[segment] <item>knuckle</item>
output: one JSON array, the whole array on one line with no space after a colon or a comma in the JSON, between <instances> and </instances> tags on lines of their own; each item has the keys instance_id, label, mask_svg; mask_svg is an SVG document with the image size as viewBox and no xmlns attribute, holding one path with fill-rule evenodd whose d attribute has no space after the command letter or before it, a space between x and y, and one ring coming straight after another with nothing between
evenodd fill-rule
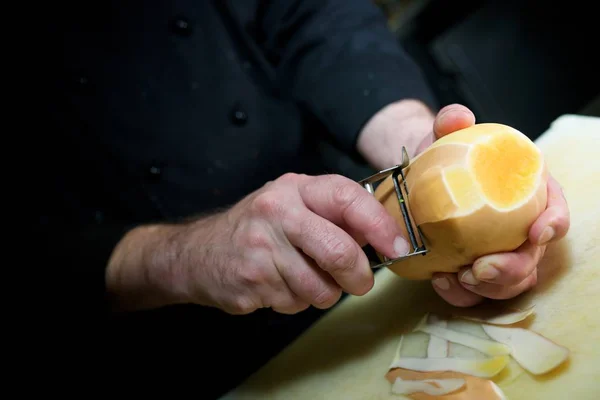
<instances>
[{"instance_id":1,"label":"knuckle","mask_svg":"<svg viewBox=\"0 0 600 400\"><path fill-rule=\"evenodd\" d=\"M268 217L278 215L282 210L282 204L281 197L276 191L270 190L264 191L266 192L261 193L254 198L251 205L251 209L257 214L259 215Z\"/></svg>"},{"instance_id":2,"label":"knuckle","mask_svg":"<svg viewBox=\"0 0 600 400\"><path fill-rule=\"evenodd\" d=\"M356 247L349 243L336 239L331 239L326 245L326 260L327 268L334 272L346 271L352 269L356 263L356 261L358 254Z\"/></svg>"},{"instance_id":3,"label":"knuckle","mask_svg":"<svg viewBox=\"0 0 600 400\"><path fill-rule=\"evenodd\" d=\"M288 184L293 183L297 183L306 175L290 172L289 172L280 176L277 180L279 182Z\"/></svg>"},{"instance_id":4,"label":"knuckle","mask_svg":"<svg viewBox=\"0 0 600 400\"><path fill-rule=\"evenodd\" d=\"M272 241L270 235L263 229L256 227L252 227L244 234L243 245L245 247L255 249L271 249L272 245L271 243Z\"/></svg>"},{"instance_id":5,"label":"knuckle","mask_svg":"<svg viewBox=\"0 0 600 400\"><path fill-rule=\"evenodd\" d=\"M515 285L508 285L503 287L498 291L487 296L485 296L495 300L508 300L527 292L533 288L536 284L537 280L537 274L532 274L519 284Z\"/></svg>"},{"instance_id":6,"label":"knuckle","mask_svg":"<svg viewBox=\"0 0 600 400\"><path fill-rule=\"evenodd\" d=\"M342 293L340 289L333 289L327 288L318 293L315 297L312 304L318 308L329 308L336 304L340 298Z\"/></svg>"},{"instance_id":7,"label":"knuckle","mask_svg":"<svg viewBox=\"0 0 600 400\"><path fill-rule=\"evenodd\" d=\"M381 231L387 226L388 220L385 214L381 213L376 213L371 219L369 223L368 230L372 232L376 232Z\"/></svg>"},{"instance_id":8,"label":"knuckle","mask_svg":"<svg viewBox=\"0 0 600 400\"><path fill-rule=\"evenodd\" d=\"M353 184L345 183L345 182L336 186L333 195L333 200L336 205L342 208L346 208L353 204L359 197L360 193L359 191L359 187Z\"/></svg>"},{"instance_id":9,"label":"knuckle","mask_svg":"<svg viewBox=\"0 0 600 400\"><path fill-rule=\"evenodd\" d=\"M245 296L237 296L231 303L227 311L231 314L240 315L250 314L259 308L254 300L249 297Z\"/></svg>"},{"instance_id":10,"label":"knuckle","mask_svg":"<svg viewBox=\"0 0 600 400\"><path fill-rule=\"evenodd\" d=\"M310 306L310 304L302 301L296 300L291 306L289 310L289 312L294 314L305 310Z\"/></svg>"},{"instance_id":11,"label":"knuckle","mask_svg":"<svg viewBox=\"0 0 600 400\"><path fill-rule=\"evenodd\" d=\"M513 268L509 270L501 270L500 273L505 275L502 283L505 285L515 285L521 282L526 279L531 270L528 266L518 268Z\"/></svg>"},{"instance_id":12,"label":"knuckle","mask_svg":"<svg viewBox=\"0 0 600 400\"><path fill-rule=\"evenodd\" d=\"M296 305L296 312L301 312L309 308L310 306L310 304L305 302L297 302Z\"/></svg>"},{"instance_id":13,"label":"knuckle","mask_svg":"<svg viewBox=\"0 0 600 400\"><path fill-rule=\"evenodd\" d=\"M294 180L298 176L296 173L290 172L288 172L281 175L278 180Z\"/></svg>"},{"instance_id":14,"label":"knuckle","mask_svg":"<svg viewBox=\"0 0 600 400\"><path fill-rule=\"evenodd\" d=\"M556 218L553 224L555 228L554 229L561 233L565 231L566 232L570 227L570 218L569 214L565 213L560 213Z\"/></svg>"},{"instance_id":15,"label":"knuckle","mask_svg":"<svg viewBox=\"0 0 600 400\"><path fill-rule=\"evenodd\" d=\"M265 268L258 266L253 265L249 265L240 269L238 273L238 278L242 287L255 287L260 286L266 283L269 279L269 275Z\"/></svg>"},{"instance_id":16,"label":"knuckle","mask_svg":"<svg viewBox=\"0 0 600 400\"><path fill-rule=\"evenodd\" d=\"M310 306L307 302L297 301L287 301L280 304L274 304L271 308L275 311L282 314L287 314L289 315L296 314L305 310Z\"/></svg>"}]
</instances>

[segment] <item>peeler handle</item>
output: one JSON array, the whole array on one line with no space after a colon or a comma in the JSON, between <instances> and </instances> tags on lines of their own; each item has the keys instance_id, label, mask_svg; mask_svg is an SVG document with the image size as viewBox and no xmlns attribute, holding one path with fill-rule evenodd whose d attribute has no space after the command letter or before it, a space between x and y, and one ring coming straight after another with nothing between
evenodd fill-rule
<instances>
[{"instance_id":1,"label":"peeler handle","mask_svg":"<svg viewBox=\"0 0 600 400\"><path fill-rule=\"evenodd\" d=\"M409 166L410 160L406 149L403 145L402 150L402 163L398 165L380 171L358 182L370 193L374 196L374 185L389 177L391 174L403 219L412 249L407 254L394 259L390 259L377 253L378 258L385 260L381 263L372 265L372 269L386 267L392 264L417 255L426 255L429 251L426 246L421 230L413 221L408 211L407 205L408 201L403 192L402 187L408 197L408 189L405 180L404 169ZM403 185L401 183L398 178L400 175Z\"/></svg>"}]
</instances>

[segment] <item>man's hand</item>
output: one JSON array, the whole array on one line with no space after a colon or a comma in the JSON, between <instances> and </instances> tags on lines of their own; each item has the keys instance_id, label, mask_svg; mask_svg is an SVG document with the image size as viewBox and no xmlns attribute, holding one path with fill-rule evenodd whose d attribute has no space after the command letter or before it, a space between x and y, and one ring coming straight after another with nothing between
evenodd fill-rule
<instances>
[{"instance_id":1,"label":"man's hand","mask_svg":"<svg viewBox=\"0 0 600 400\"><path fill-rule=\"evenodd\" d=\"M547 244L560 239L566 235L570 224L569 210L564 196L558 183L550 176L548 183L548 200L546 209L531 227L528 240L518 249L513 252L488 255L477 260L470 266L464 266L458 274L439 273L434 275L433 284L437 293L448 302L457 306L471 306L481 302L483 298L504 299L516 296L534 286L537 280L537 266L545 251ZM420 103L413 101L403 101L388 106L370 120L359 138L359 149L363 154L377 168L382 169L400 163L400 146L406 146L411 156L421 153L437 139L448 134L475 124L475 115L467 108L460 105L451 105L443 108L435 117L428 118L427 112ZM378 160L384 160L386 164L377 164Z\"/></svg>"},{"instance_id":2,"label":"man's hand","mask_svg":"<svg viewBox=\"0 0 600 400\"><path fill-rule=\"evenodd\" d=\"M386 256L395 257L408 252L409 248L395 221L378 201L356 182L337 175L313 176L287 174L256 191L225 212L180 225L140 227L125 237L115 251L107 272L109 288L124 309L152 307L173 303L194 303L217 307L234 314L246 314L260 308L270 307L281 313L296 313L312 305L319 308L329 308L338 301L343 290L354 295L363 295L371 289L374 281L369 262L361 247L367 243Z\"/></svg>"},{"instance_id":3,"label":"man's hand","mask_svg":"<svg viewBox=\"0 0 600 400\"><path fill-rule=\"evenodd\" d=\"M514 297L532 288L537 283L537 266L544 254L548 243L561 239L566 235L570 225L570 215L567 203L561 188L557 181L550 176L548 182L548 199L546 209L531 226L528 239L522 246L513 252L487 255L476 260L472 266L464 266L458 274L438 273L433 278L434 288L440 296L450 303L457 306L470 306L479 303L483 298L506 299ZM429 144L427 139L420 148L419 153L435 140L457 130L471 126L475 123L475 117L469 109L460 105L450 105L439 111L434 124L434 133Z\"/></svg>"}]
</instances>

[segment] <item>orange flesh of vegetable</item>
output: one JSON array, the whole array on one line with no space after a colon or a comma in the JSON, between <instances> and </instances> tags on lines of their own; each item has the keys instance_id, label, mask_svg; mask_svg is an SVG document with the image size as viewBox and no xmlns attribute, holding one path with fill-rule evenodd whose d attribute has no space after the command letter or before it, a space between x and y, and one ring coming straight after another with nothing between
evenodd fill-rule
<instances>
[{"instance_id":1,"label":"orange flesh of vegetable","mask_svg":"<svg viewBox=\"0 0 600 400\"><path fill-rule=\"evenodd\" d=\"M524 199L533 191L536 183L536 174L540 167L540 160L525 143L516 140L510 136L497 136L484 143L480 143L472 149L471 158L475 179L481 187L483 194L494 207L501 208L510 208Z\"/></svg>"}]
</instances>

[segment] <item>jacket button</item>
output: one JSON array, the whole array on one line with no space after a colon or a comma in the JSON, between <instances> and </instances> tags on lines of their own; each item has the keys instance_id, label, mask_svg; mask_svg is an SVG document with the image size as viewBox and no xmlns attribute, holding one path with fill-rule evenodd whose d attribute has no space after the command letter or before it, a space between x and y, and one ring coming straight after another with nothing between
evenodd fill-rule
<instances>
[{"instance_id":1,"label":"jacket button","mask_svg":"<svg viewBox=\"0 0 600 400\"><path fill-rule=\"evenodd\" d=\"M162 173L162 168L158 165L153 165L149 167L148 171L148 175L150 180L155 182L160 180Z\"/></svg>"},{"instance_id":2,"label":"jacket button","mask_svg":"<svg viewBox=\"0 0 600 400\"><path fill-rule=\"evenodd\" d=\"M242 126L246 124L248 119L248 115L239 105L235 105L237 106L234 106L231 112L230 118L233 124L237 126Z\"/></svg>"},{"instance_id":3,"label":"jacket button","mask_svg":"<svg viewBox=\"0 0 600 400\"><path fill-rule=\"evenodd\" d=\"M189 37L192 33L192 29L191 24L189 20L183 17L178 16L172 19L170 23L170 30L175 34L180 36Z\"/></svg>"},{"instance_id":4,"label":"jacket button","mask_svg":"<svg viewBox=\"0 0 600 400\"><path fill-rule=\"evenodd\" d=\"M92 87L89 79L86 75L82 74L77 74L70 76L70 80L69 84L72 90L76 93L82 95L90 94Z\"/></svg>"}]
</instances>

